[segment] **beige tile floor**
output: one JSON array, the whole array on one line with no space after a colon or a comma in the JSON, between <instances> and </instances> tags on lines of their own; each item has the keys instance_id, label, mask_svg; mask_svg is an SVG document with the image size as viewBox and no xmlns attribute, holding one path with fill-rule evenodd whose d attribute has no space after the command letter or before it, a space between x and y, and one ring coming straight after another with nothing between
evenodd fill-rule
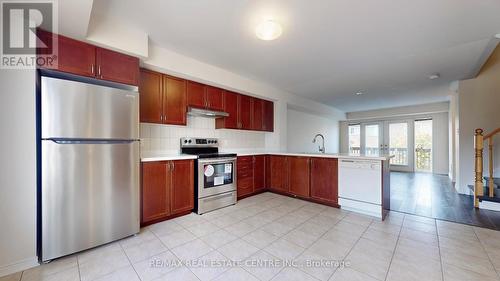
<instances>
[{"instance_id":1,"label":"beige tile floor","mask_svg":"<svg viewBox=\"0 0 500 281\"><path fill-rule=\"evenodd\" d=\"M124 281L129 280L274 280L399 280L403 281L418 280L499 280L500 264L500 232L491 230L398 213L391 213L384 222L372 218L341 210L270 193L265 193L239 201L236 205L200 216L192 214L146 227L136 236L81 253L56 260L51 263L1 278L0 281L57 280L105 281L110 280ZM343 267L338 265L344 259Z\"/></svg>"}]
</instances>

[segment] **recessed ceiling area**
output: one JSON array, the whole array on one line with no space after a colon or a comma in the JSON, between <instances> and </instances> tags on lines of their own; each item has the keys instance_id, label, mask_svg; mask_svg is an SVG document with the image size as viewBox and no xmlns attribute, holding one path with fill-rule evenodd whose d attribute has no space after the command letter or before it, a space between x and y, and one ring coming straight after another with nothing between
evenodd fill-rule
<instances>
[{"instance_id":1,"label":"recessed ceiling area","mask_svg":"<svg viewBox=\"0 0 500 281\"><path fill-rule=\"evenodd\" d=\"M363 0L317 0L313 1L295 0L236 0L216 1L154 0L146 1L124 0L94 0L91 21L98 21L111 18L125 22L147 33L153 44L271 85L277 88L330 105L347 112L434 102L447 100L449 82L472 77L500 31L500 0L471 1L467 0L426 0L412 1L390 0L369 1ZM282 28L281 37L271 41L259 40L255 34L256 25L266 20L278 21ZM439 79L428 79L435 73L440 73Z\"/></svg>"}]
</instances>

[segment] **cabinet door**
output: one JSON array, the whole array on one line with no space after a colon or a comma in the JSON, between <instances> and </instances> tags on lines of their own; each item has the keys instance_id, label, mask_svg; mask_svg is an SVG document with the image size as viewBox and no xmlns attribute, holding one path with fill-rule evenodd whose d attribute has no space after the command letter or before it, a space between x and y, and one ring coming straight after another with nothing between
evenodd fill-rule
<instances>
[{"instance_id":1,"label":"cabinet door","mask_svg":"<svg viewBox=\"0 0 500 281\"><path fill-rule=\"evenodd\" d=\"M254 180L253 163L253 158L254 157L250 156L237 157L237 196L240 197L253 193L254 189L253 178Z\"/></svg>"},{"instance_id":2,"label":"cabinet door","mask_svg":"<svg viewBox=\"0 0 500 281\"><path fill-rule=\"evenodd\" d=\"M228 117L220 118L216 119L216 128L220 128L237 129L238 127L238 94L231 92L226 91L224 94L224 111L230 115Z\"/></svg>"},{"instance_id":3,"label":"cabinet door","mask_svg":"<svg viewBox=\"0 0 500 281\"><path fill-rule=\"evenodd\" d=\"M127 55L113 51L101 48L97 48L96 50L97 78L110 81L127 84L134 85L138 85L139 79L139 60L138 58Z\"/></svg>"},{"instance_id":4,"label":"cabinet door","mask_svg":"<svg viewBox=\"0 0 500 281\"><path fill-rule=\"evenodd\" d=\"M289 192L288 183L288 162L287 157L283 156L270 156L270 188L283 192Z\"/></svg>"},{"instance_id":5,"label":"cabinet door","mask_svg":"<svg viewBox=\"0 0 500 281\"><path fill-rule=\"evenodd\" d=\"M187 104L186 89L186 81L183 79L173 77L165 75L163 75L163 123L166 124L182 125L186 125Z\"/></svg>"},{"instance_id":6,"label":"cabinet door","mask_svg":"<svg viewBox=\"0 0 500 281\"><path fill-rule=\"evenodd\" d=\"M145 69L141 69L140 74L139 93L140 91L140 121L150 123L162 123L162 82L162 74Z\"/></svg>"},{"instance_id":7,"label":"cabinet door","mask_svg":"<svg viewBox=\"0 0 500 281\"><path fill-rule=\"evenodd\" d=\"M44 66L44 67L78 75L91 77L95 77L96 69L96 47L92 45L63 36L41 30L37 30L37 34L43 42L47 42L52 43L52 38L55 38L57 42L57 46L53 46L57 55L57 59L55 64L51 66L49 65ZM44 54L43 49L39 49L39 54Z\"/></svg>"},{"instance_id":8,"label":"cabinet door","mask_svg":"<svg viewBox=\"0 0 500 281\"><path fill-rule=\"evenodd\" d=\"M221 89L214 87L210 86L206 86L206 92L207 108L214 110L221 111L225 110L224 109L223 95L224 91Z\"/></svg>"},{"instance_id":9,"label":"cabinet door","mask_svg":"<svg viewBox=\"0 0 500 281\"><path fill-rule=\"evenodd\" d=\"M260 131L263 130L263 117L264 101L260 99L254 98L253 101L253 109L252 116L253 114L252 123L252 129Z\"/></svg>"},{"instance_id":10,"label":"cabinet door","mask_svg":"<svg viewBox=\"0 0 500 281\"><path fill-rule=\"evenodd\" d=\"M171 184L170 191L171 189L171 213L176 214L192 210L194 207L194 164L193 160L179 160L175 161L170 161L172 169L171 172L172 173Z\"/></svg>"},{"instance_id":11,"label":"cabinet door","mask_svg":"<svg viewBox=\"0 0 500 281\"><path fill-rule=\"evenodd\" d=\"M305 197L309 197L310 177L310 158L306 157L288 157L289 165L289 185L290 193L298 196Z\"/></svg>"},{"instance_id":12,"label":"cabinet door","mask_svg":"<svg viewBox=\"0 0 500 281\"><path fill-rule=\"evenodd\" d=\"M266 157L263 155L258 155L253 157L254 171L254 191L260 191L265 189L266 187L265 179L266 175L265 168Z\"/></svg>"},{"instance_id":13,"label":"cabinet door","mask_svg":"<svg viewBox=\"0 0 500 281\"><path fill-rule=\"evenodd\" d=\"M321 158L311 158L311 197L315 199L321 200L330 203L338 203L338 163L337 159Z\"/></svg>"},{"instance_id":14,"label":"cabinet door","mask_svg":"<svg viewBox=\"0 0 500 281\"><path fill-rule=\"evenodd\" d=\"M142 204L141 219L142 223L146 223L155 220L161 219L170 215L170 192L169 188L170 176L169 166L166 164L169 162L146 162L142 164L142 184L141 192Z\"/></svg>"},{"instance_id":15,"label":"cabinet door","mask_svg":"<svg viewBox=\"0 0 500 281\"><path fill-rule=\"evenodd\" d=\"M264 101L263 116L263 129L264 131L273 132L274 130L274 103L271 101Z\"/></svg>"},{"instance_id":16,"label":"cabinet door","mask_svg":"<svg viewBox=\"0 0 500 281\"><path fill-rule=\"evenodd\" d=\"M244 95L239 95L238 109L239 117L239 128L248 130L252 129L252 99L254 98Z\"/></svg>"},{"instance_id":17,"label":"cabinet door","mask_svg":"<svg viewBox=\"0 0 500 281\"><path fill-rule=\"evenodd\" d=\"M200 108L205 108L206 106L205 85L195 82L191 81L187 81L187 102L188 106L190 106Z\"/></svg>"}]
</instances>

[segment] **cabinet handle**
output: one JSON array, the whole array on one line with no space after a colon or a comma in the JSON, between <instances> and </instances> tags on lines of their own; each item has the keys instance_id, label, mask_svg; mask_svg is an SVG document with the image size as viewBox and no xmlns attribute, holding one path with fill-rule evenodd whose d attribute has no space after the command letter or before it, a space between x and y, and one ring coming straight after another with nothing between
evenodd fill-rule
<instances>
[{"instance_id":1,"label":"cabinet handle","mask_svg":"<svg viewBox=\"0 0 500 281\"><path fill-rule=\"evenodd\" d=\"M175 169L175 165L173 161L171 161L171 165L172 165L171 171L174 171Z\"/></svg>"},{"instance_id":2,"label":"cabinet handle","mask_svg":"<svg viewBox=\"0 0 500 281\"><path fill-rule=\"evenodd\" d=\"M166 169L167 172L170 172L171 168L170 165L171 164L167 162Z\"/></svg>"},{"instance_id":3,"label":"cabinet handle","mask_svg":"<svg viewBox=\"0 0 500 281\"><path fill-rule=\"evenodd\" d=\"M95 70L95 66L93 63L91 66L91 74L93 74L94 76L95 72L94 74Z\"/></svg>"},{"instance_id":4,"label":"cabinet handle","mask_svg":"<svg viewBox=\"0 0 500 281\"><path fill-rule=\"evenodd\" d=\"M97 76L100 78L102 78L101 71L101 67L99 64L98 68L98 72Z\"/></svg>"}]
</instances>

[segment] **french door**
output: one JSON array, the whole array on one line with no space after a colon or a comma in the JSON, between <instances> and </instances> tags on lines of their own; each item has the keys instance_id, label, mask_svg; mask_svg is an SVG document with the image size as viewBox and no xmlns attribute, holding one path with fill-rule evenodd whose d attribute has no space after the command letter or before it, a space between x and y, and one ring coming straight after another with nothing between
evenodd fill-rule
<instances>
[{"instance_id":1,"label":"french door","mask_svg":"<svg viewBox=\"0 0 500 281\"><path fill-rule=\"evenodd\" d=\"M413 151L414 143L414 136L413 138L414 126L412 120L400 120L396 121L384 121L384 153L395 156L390 160L391 170L411 172L414 170L414 155Z\"/></svg>"},{"instance_id":2,"label":"french door","mask_svg":"<svg viewBox=\"0 0 500 281\"><path fill-rule=\"evenodd\" d=\"M373 122L349 125L349 153L354 154L376 155L383 154L390 154L395 156L390 160L391 170L411 172L415 170L416 153L415 148L414 125L414 120L393 120L389 121Z\"/></svg>"}]
</instances>

